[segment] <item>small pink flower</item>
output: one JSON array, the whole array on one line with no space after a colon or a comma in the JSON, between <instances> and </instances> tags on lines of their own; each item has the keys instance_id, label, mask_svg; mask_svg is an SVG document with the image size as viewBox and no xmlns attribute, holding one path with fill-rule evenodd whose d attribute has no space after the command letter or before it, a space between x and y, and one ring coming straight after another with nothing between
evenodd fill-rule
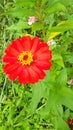
<instances>
[{"instance_id":1,"label":"small pink flower","mask_svg":"<svg viewBox=\"0 0 73 130\"><path fill-rule=\"evenodd\" d=\"M71 79L66 83L69 85L73 85L73 79Z\"/></svg>"},{"instance_id":2,"label":"small pink flower","mask_svg":"<svg viewBox=\"0 0 73 130\"><path fill-rule=\"evenodd\" d=\"M56 43L53 39L49 41L46 43L49 45L57 44Z\"/></svg>"},{"instance_id":3,"label":"small pink flower","mask_svg":"<svg viewBox=\"0 0 73 130\"><path fill-rule=\"evenodd\" d=\"M38 18L34 17L36 16L31 16L30 18L29 16L28 23L30 25L31 25L37 21L38 21Z\"/></svg>"}]
</instances>

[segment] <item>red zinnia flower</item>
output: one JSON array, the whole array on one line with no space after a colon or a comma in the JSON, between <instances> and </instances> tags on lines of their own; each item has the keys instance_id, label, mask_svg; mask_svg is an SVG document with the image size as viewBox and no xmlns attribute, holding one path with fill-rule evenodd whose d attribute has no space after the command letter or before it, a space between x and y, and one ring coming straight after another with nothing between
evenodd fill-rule
<instances>
[{"instance_id":1,"label":"red zinnia flower","mask_svg":"<svg viewBox=\"0 0 73 130\"><path fill-rule=\"evenodd\" d=\"M22 84L32 83L33 84L39 81L39 80L44 78L46 74L45 74L43 70L48 70L50 69L52 65L50 61L52 57L52 53L49 49L47 43L41 42L40 38L36 37L35 37L31 39L30 36L24 36L21 38L19 38L15 40L13 40L11 44L6 48L4 57L3 58L3 62L6 62L6 64L3 68L4 72L8 75L9 79L13 80L18 79L18 81Z\"/></svg>"}]
</instances>

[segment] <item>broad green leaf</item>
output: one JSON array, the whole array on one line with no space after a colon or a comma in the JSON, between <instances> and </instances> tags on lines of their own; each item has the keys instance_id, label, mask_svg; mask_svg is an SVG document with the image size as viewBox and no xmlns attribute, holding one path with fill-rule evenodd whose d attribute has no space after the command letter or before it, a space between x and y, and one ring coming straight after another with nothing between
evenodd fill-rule
<instances>
[{"instance_id":1,"label":"broad green leaf","mask_svg":"<svg viewBox=\"0 0 73 130\"><path fill-rule=\"evenodd\" d=\"M62 59L62 57L59 53L53 52L53 56L52 59L53 61L57 60Z\"/></svg>"},{"instance_id":2,"label":"broad green leaf","mask_svg":"<svg viewBox=\"0 0 73 130\"><path fill-rule=\"evenodd\" d=\"M68 97L73 98L73 92L70 88L66 87L62 87L60 91L60 93L64 96ZM64 76L63 78L65 79Z\"/></svg>"},{"instance_id":3,"label":"broad green leaf","mask_svg":"<svg viewBox=\"0 0 73 130\"><path fill-rule=\"evenodd\" d=\"M70 88L66 87L62 87L59 92L59 93L61 96L60 101L62 105L64 105L70 109L73 110L73 92Z\"/></svg>"},{"instance_id":4,"label":"broad green leaf","mask_svg":"<svg viewBox=\"0 0 73 130\"><path fill-rule=\"evenodd\" d=\"M62 32L73 29L73 21L68 21L67 23L63 24L62 24L59 26L52 27L49 31L52 32Z\"/></svg>"},{"instance_id":5,"label":"broad green leaf","mask_svg":"<svg viewBox=\"0 0 73 130\"><path fill-rule=\"evenodd\" d=\"M58 53L53 53L53 58L51 59L55 62L53 63L56 63L61 66L64 67L64 64L62 56Z\"/></svg>"},{"instance_id":6,"label":"broad green leaf","mask_svg":"<svg viewBox=\"0 0 73 130\"><path fill-rule=\"evenodd\" d=\"M67 96L62 96L60 102L60 103L73 111L73 98L71 98Z\"/></svg>"},{"instance_id":7,"label":"broad green leaf","mask_svg":"<svg viewBox=\"0 0 73 130\"><path fill-rule=\"evenodd\" d=\"M58 59L60 60L56 60L55 63L60 66L63 67L64 67L63 59Z\"/></svg>"},{"instance_id":8,"label":"broad green leaf","mask_svg":"<svg viewBox=\"0 0 73 130\"><path fill-rule=\"evenodd\" d=\"M56 106L59 101L61 97L56 90L55 91L53 86L53 89L49 91L46 97L47 98L46 105L41 109L39 113L41 116L42 117L47 117L50 113L50 111L53 111L55 106ZM58 114L60 109L59 108L57 112L54 112Z\"/></svg>"},{"instance_id":9,"label":"broad green leaf","mask_svg":"<svg viewBox=\"0 0 73 130\"><path fill-rule=\"evenodd\" d=\"M23 29L30 28L30 27L27 22L23 21L24 20L19 20L19 22L14 24L7 28L7 29L12 30L19 30Z\"/></svg>"},{"instance_id":10,"label":"broad green leaf","mask_svg":"<svg viewBox=\"0 0 73 130\"><path fill-rule=\"evenodd\" d=\"M32 27L32 32L39 31L37 30L42 30L43 26L40 22L37 22L33 23L31 27Z\"/></svg>"},{"instance_id":11,"label":"broad green leaf","mask_svg":"<svg viewBox=\"0 0 73 130\"><path fill-rule=\"evenodd\" d=\"M62 0L54 0L50 1L52 0L48 0L46 1L50 4L48 5L51 5L56 2L58 2L64 5L65 6L72 5L73 4L73 0L64 0L66 1Z\"/></svg>"},{"instance_id":12,"label":"broad green leaf","mask_svg":"<svg viewBox=\"0 0 73 130\"><path fill-rule=\"evenodd\" d=\"M60 72L58 76L56 78L56 86L60 88L65 86L67 82L67 73L65 68L63 68Z\"/></svg>"},{"instance_id":13,"label":"broad green leaf","mask_svg":"<svg viewBox=\"0 0 73 130\"><path fill-rule=\"evenodd\" d=\"M48 70L46 73L46 75L45 79L35 84L34 85L32 88L32 94L31 107L31 113L32 113L36 110L37 106L41 99L41 98L45 97L48 93L51 87L50 83L49 85L50 74Z\"/></svg>"},{"instance_id":14,"label":"broad green leaf","mask_svg":"<svg viewBox=\"0 0 73 130\"><path fill-rule=\"evenodd\" d=\"M5 130L4 126L0 126L0 130Z\"/></svg>"},{"instance_id":15,"label":"broad green leaf","mask_svg":"<svg viewBox=\"0 0 73 130\"><path fill-rule=\"evenodd\" d=\"M46 73L46 76L43 80L44 84L45 83L49 83L50 77L50 71L48 70L44 73ZM46 85L47 85L48 84L46 84Z\"/></svg>"},{"instance_id":16,"label":"broad green leaf","mask_svg":"<svg viewBox=\"0 0 73 130\"><path fill-rule=\"evenodd\" d=\"M73 64L73 55L71 53L70 56L67 57L67 61L71 64Z\"/></svg>"},{"instance_id":17,"label":"broad green leaf","mask_svg":"<svg viewBox=\"0 0 73 130\"><path fill-rule=\"evenodd\" d=\"M42 6L48 1L46 0L42 0L41 6L42 4Z\"/></svg>"},{"instance_id":18,"label":"broad green leaf","mask_svg":"<svg viewBox=\"0 0 73 130\"><path fill-rule=\"evenodd\" d=\"M55 105L55 110L56 108L55 112L56 110L59 116L60 115L62 118L63 114L63 108L60 104L56 104L58 105Z\"/></svg>"},{"instance_id":19,"label":"broad green leaf","mask_svg":"<svg viewBox=\"0 0 73 130\"><path fill-rule=\"evenodd\" d=\"M59 35L60 34L62 33L60 32L51 32L48 39L49 40ZM59 26L63 24L65 24L69 21L67 20L63 21L62 21L56 26Z\"/></svg>"},{"instance_id":20,"label":"broad green leaf","mask_svg":"<svg viewBox=\"0 0 73 130\"><path fill-rule=\"evenodd\" d=\"M16 0L14 4L16 6L29 7L33 7L35 3L33 0Z\"/></svg>"},{"instance_id":21,"label":"broad green leaf","mask_svg":"<svg viewBox=\"0 0 73 130\"><path fill-rule=\"evenodd\" d=\"M13 8L12 8L6 11L6 14L10 15L9 16L21 18L22 17L34 16L33 15L35 16L36 14L34 10L32 9L23 8L19 7L15 7Z\"/></svg>"},{"instance_id":22,"label":"broad green leaf","mask_svg":"<svg viewBox=\"0 0 73 130\"><path fill-rule=\"evenodd\" d=\"M64 129L65 130L67 129L68 130L68 125L67 127L66 121L63 120L63 109L62 105L58 104L55 104L55 105L52 111L53 111L53 112L55 116L53 119L54 127L55 125L55 130L62 130L63 127Z\"/></svg>"},{"instance_id":23,"label":"broad green leaf","mask_svg":"<svg viewBox=\"0 0 73 130\"><path fill-rule=\"evenodd\" d=\"M66 6L71 5L73 4L73 0L64 0L66 1L62 0L58 0L59 2Z\"/></svg>"},{"instance_id":24,"label":"broad green leaf","mask_svg":"<svg viewBox=\"0 0 73 130\"><path fill-rule=\"evenodd\" d=\"M70 110L68 109L66 109L63 114L64 119L68 119L68 118L70 115Z\"/></svg>"},{"instance_id":25,"label":"broad green leaf","mask_svg":"<svg viewBox=\"0 0 73 130\"><path fill-rule=\"evenodd\" d=\"M73 64L73 56L72 56L68 59L69 63Z\"/></svg>"},{"instance_id":26,"label":"broad green leaf","mask_svg":"<svg viewBox=\"0 0 73 130\"><path fill-rule=\"evenodd\" d=\"M45 9L45 13L48 15L49 15L56 12L61 11L66 11L66 9L64 5L58 2L56 2L53 4L49 7L49 6Z\"/></svg>"},{"instance_id":27,"label":"broad green leaf","mask_svg":"<svg viewBox=\"0 0 73 130\"><path fill-rule=\"evenodd\" d=\"M58 120L57 126L58 124L57 129L58 130L70 130L66 122L65 122L59 115Z\"/></svg>"},{"instance_id":28,"label":"broad green leaf","mask_svg":"<svg viewBox=\"0 0 73 130\"><path fill-rule=\"evenodd\" d=\"M46 89L46 85L42 83L44 82L41 81L37 83L32 87L32 94L31 107L31 113L33 113L36 109L38 104L43 96Z\"/></svg>"},{"instance_id":29,"label":"broad green leaf","mask_svg":"<svg viewBox=\"0 0 73 130\"><path fill-rule=\"evenodd\" d=\"M8 128L6 126L2 125L1 127L0 125L0 130L8 130ZM10 130L13 130L11 127Z\"/></svg>"}]
</instances>

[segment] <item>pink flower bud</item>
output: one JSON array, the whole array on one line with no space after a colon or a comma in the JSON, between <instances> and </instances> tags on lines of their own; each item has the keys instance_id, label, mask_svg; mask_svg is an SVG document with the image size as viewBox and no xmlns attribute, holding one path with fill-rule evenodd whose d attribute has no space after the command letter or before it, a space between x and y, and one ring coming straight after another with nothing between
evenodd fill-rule
<instances>
[{"instance_id":1,"label":"pink flower bud","mask_svg":"<svg viewBox=\"0 0 73 130\"><path fill-rule=\"evenodd\" d=\"M57 44L56 43L53 39L49 41L46 43L49 45Z\"/></svg>"},{"instance_id":2,"label":"pink flower bud","mask_svg":"<svg viewBox=\"0 0 73 130\"><path fill-rule=\"evenodd\" d=\"M37 21L38 21L38 18L34 17L36 16L31 16L30 18L29 16L28 23L30 25L31 25Z\"/></svg>"},{"instance_id":3,"label":"pink flower bud","mask_svg":"<svg viewBox=\"0 0 73 130\"><path fill-rule=\"evenodd\" d=\"M73 85L73 79L72 79L68 81L67 84L69 85Z\"/></svg>"}]
</instances>

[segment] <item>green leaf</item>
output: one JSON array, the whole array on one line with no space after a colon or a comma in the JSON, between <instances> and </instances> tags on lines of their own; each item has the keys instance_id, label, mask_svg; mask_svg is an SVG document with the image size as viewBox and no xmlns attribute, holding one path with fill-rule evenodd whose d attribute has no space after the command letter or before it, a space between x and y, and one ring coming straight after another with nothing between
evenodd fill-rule
<instances>
[{"instance_id":1,"label":"green leaf","mask_svg":"<svg viewBox=\"0 0 73 130\"><path fill-rule=\"evenodd\" d=\"M46 4L45 3L48 1L46 0L42 0L41 6L42 4L42 6Z\"/></svg>"},{"instance_id":2,"label":"green leaf","mask_svg":"<svg viewBox=\"0 0 73 130\"><path fill-rule=\"evenodd\" d=\"M66 122L60 117L58 117L58 121L57 126L58 124L57 129L58 130L70 130Z\"/></svg>"},{"instance_id":3,"label":"green leaf","mask_svg":"<svg viewBox=\"0 0 73 130\"><path fill-rule=\"evenodd\" d=\"M73 110L73 92L70 88L66 87L62 87L59 92L59 96L60 94L61 96L60 100L61 104L67 107L72 110Z\"/></svg>"},{"instance_id":4,"label":"green leaf","mask_svg":"<svg viewBox=\"0 0 73 130\"><path fill-rule=\"evenodd\" d=\"M32 94L31 107L31 113L34 113L35 109L36 111L37 106L41 99L44 95L45 89L46 91L46 86L44 85L42 81L41 81L37 83L32 87Z\"/></svg>"},{"instance_id":5,"label":"green leaf","mask_svg":"<svg viewBox=\"0 0 73 130\"><path fill-rule=\"evenodd\" d=\"M24 20L19 20L18 23L16 23L7 28L7 29L12 30L19 30L23 29L30 28L30 27L27 22L23 21Z\"/></svg>"},{"instance_id":6,"label":"green leaf","mask_svg":"<svg viewBox=\"0 0 73 130\"><path fill-rule=\"evenodd\" d=\"M66 87L62 87L60 91L60 93L63 95L61 96L65 96L68 97L73 98L73 92L70 88Z\"/></svg>"},{"instance_id":7,"label":"green leaf","mask_svg":"<svg viewBox=\"0 0 73 130\"><path fill-rule=\"evenodd\" d=\"M72 21L68 21L68 22L59 26L52 27L49 31L52 32L63 32L68 30L72 30L73 28L73 19Z\"/></svg>"},{"instance_id":8,"label":"green leaf","mask_svg":"<svg viewBox=\"0 0 73 130\"><path fill-rule=\"evenodd\" d=\"M61 101L60 101L62 105L66 106L68 108L73 111L73 98L72 98L66 96L62 96L61 99Z\"/></svg>"},{"instance_id":9,"label":"green leaf","mask_svg":"<svg viewBox=\"0 0 73 130\"><path fill-rule=\"evenodd\" d=\"M69 54L71 55L67 57L67 61L71 64L73 64L73 55Z\"/></svg>"},{"instance_id":10,"label":"green leaf","mask_svg":"<svg viewBox=\"0 0 73 130\"><path fill-rule=\"evenodd\" d=\"M46 77L43 79L44 85L46 82L46 86L49 82L50 78L50 71L47 70L45 73L46 73Z\"/></svg>"},{"instance_id":11,"label":"green leaf","mask_svg":"<svg viewBox=\"0 0 73 130\"><path fill-rule=\"evenodd\" d=\"M21 18L22 17L34 16L33 15L35 16L36 14L34 10L32 9L23 8L17 7L13 7L15 8L12 8L6 11L6 14L10 15L9 16Z\"/></svg>"},{"instance_id":12,"label":"green leaf","mask_svg":"<svg viewBox=\"0 0 73 130\"><path fill-rule=\"evenodd\" d=\"M7 127L2 125L1 127L0 125L0 130L7 130L8 128ZM11 130L12 130L12 129L11 128Z\"/></svg>"},{"instance_id":13,"label":"green leaf","mask_svg":"<svg viewBox=\"0 0 73 130\"><path fill-rule=\"evenodd\" d=\"M64 116L65 121L67 119L68 119L69 116L70 118L70 110L68 109L66 109L63 114Z\"/></svg>"},{"instance_id":14,"label":"green leaf","mask_svg":"<svg viewBox=\"0 0 73 130\"><path fill-rule=\"evenodd\" d=\"M66 9L64 5L58 2L56 2L53 4L49 7L49 6L45 9L45 13L48 15L49 15L56 12L61 11L66 11Z\"/></svg>"},{"instance_id":15,"label":"green leaf","mask_svg":"<svg viewBox=\"0 0 73 130\"><path fill-rule=\"evenodd\" d=\"M62 56L58 53L54 52L53 55L52 59L53 61L57 60L62 59Z\"/></svg>"},{"instance_id":16,"label":"green leaf","mask_svg":"<svg viewBox=\"0 0 73 130\"><path fill-rule=\"evenodd\" d=\"M55 109L56 112L57 110L58 116L59 114L62 118L63 114L63 109L62 105L58 104L56 105L55 106L56 111Z\"/></svg>"},{"instance_id":17,"label":"green leaf","mask_svg":"<svg viewBox=\"0 0 73 130\"><path fill-rule=\"evenodd\" d=\"M67 73L65 68L63 68L60 72L58 76L56 78L56 86L60 88L65 86L67 82Z\"/></svg>"},{"instance_id":18,"label":"green leaf","mask_svg":"<svg viewBox=\"0 0 73 130\"><path fill-rule=\"evenodd\" d=\"M59 108L59 105L56 107L57 104L57 105L61 96L57 92L56 90L54 90L54 88L51 90L48 91L48 94L46 95L47 101L46 101L46 105L41 109L39 114L41 115L41 117L44 117L44 118L46 117L49 116L50 112L52 112L56 106L56 107L56 109L59 109L55 111L56 114L58 114L58 113L62 114L61 112L62 112L62 109L61 108ZM57 108L58 107L58 108Z\"/></svg>"},{"instance_id":19,"label":"green leaf","mask_svg":"<svg viewBox=\"0 0 73 130\"><path fill-rule=\"evenodd\" d=\"M73 0L64 0L66 1L62 0L58 0L59 2L66 6L71 5L73 4Z\"/></svg>"},{"instance_id":20,"label":"green leaf","mask_svg":"<svg viewBox=\"0 0 73 130\"><path fill-rule=\"evenodd\" d=\"M16 6L20 6L25 7L25 6L29 7L33 7L35 3L33 0L16 0L14 4Z\"/></svg>"},{"instance_id":21,"label":"green leaf","mask_svg":"<svg viewBox=\"0 0 73 130\"><path fill-rule=\"evenodd\" d=\"M71 64L73 64L73 56L69 56L71 57L68 57L68 62Z\"/></svg>"},{"instance_id":22,"label":"green leaf","mask_svg":"<svg viewBox=\"0 0 73 130\"><path fill-rule=\"evenodd\" d=\"M31 107L31 113L34 113L35 109L36 111L37 106L43 96L44 98L48 93L51 87L50 83L49 82L50 76L50 72L48 71L47 70L45 79L35 84L34 85L32 88L32 94Z\"/></svg>"},{"instance_id":23,"label":"green leaf","mask_svg":"<svg viewBox=\"0 0 73 130\"><path fill-rule=\"evenodd\" d=\"M42 30L43 26L40 22L37 22L33 23L31 27L32 27L32 32L39 31L37 30Z\"/></svg>"},{"instance_id":24,"label":"green leaf","mask_svg":"<svg viewBox=\"0 0 73 130\"><path fill-rule=\"evenodd\" d=\"M53 58L51 59L55 62L53 63L56 63L62 67L64 67L64 64L62 56L58 53L53 53Z\"/></svg>"}]
</instances>

